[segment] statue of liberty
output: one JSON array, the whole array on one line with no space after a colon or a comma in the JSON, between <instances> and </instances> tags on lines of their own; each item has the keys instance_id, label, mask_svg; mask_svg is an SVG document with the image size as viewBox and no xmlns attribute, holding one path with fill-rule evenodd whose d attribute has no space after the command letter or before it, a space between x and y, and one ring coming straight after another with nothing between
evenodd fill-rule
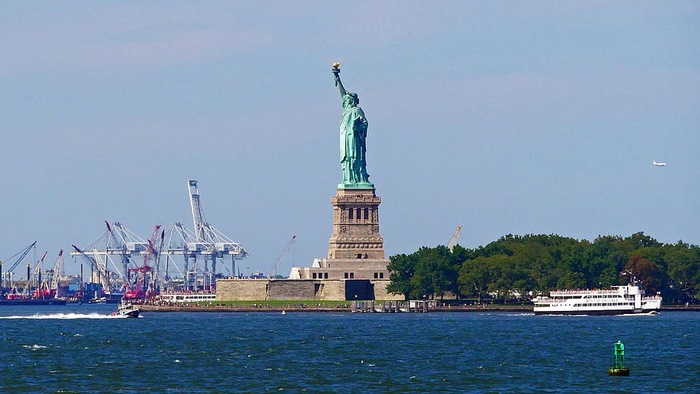
<instances>
[{"instance_id":1,"label":"statue of liberty","mask_svg":"<svg viewBox=\"0 0 700 394\"><path fill-rule=\"evenodd\" d=\"M346 91L342 84L339 75L340 71L339 67L341 63L333 63L333 70L335 85L339 87L343 111L340 124L340 158L342 173L342 182L338 188L374 188L374 185L368 181L369 175L366 169L366 142L368 122L363 111L359 106L359 99L357 94Z\"/></svg>"}]
</instances>

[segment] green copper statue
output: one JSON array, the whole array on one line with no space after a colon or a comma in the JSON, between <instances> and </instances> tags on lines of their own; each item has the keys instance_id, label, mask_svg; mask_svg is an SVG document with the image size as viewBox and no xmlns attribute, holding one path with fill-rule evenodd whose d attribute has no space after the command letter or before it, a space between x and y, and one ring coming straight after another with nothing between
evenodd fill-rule
<instances>
[{"instance_id":1,"label":"green copper statue","mask_svg":"<svg viewBox=\"0 0 700 394\"><path fill-rule=\"evenodd\" d=\"M340 71L339 67L341 63L334 63L332 71L334 75L335 85L339 87L342 102L343 111L340 124L340 159L343 177L339 188L374 188L374 185L368 181L369 175L366 169L366 142L368 123L363 111L359 106L359 99L357 94L346 91L342 84L339 75Z\"/></svg>"}]
</instances>

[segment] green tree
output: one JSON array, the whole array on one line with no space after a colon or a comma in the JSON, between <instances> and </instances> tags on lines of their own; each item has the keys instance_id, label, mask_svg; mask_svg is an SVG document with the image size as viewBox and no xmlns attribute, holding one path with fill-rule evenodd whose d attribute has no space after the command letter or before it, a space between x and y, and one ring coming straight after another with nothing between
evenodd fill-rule
<instances>
[{"instance_id":1,"label":"green tree","mask_svg":"<svg viewBox=\"0 0 700 394\"><path fill-rule=\"evenodd\" d=\"M387 287L387 291L394 294L403 294L406 299L408 299L412 289L411 280L414 277L416 260L411 255L399 254L390 257L390 262L387 267L387 269L390 273L390 283Z\"/></svg>"},{"instance_id":2,"label":"green tree","mask_svg":"<svg viewBox=\"0 0 700 394\"><path fill-rule=\"evenodd\" d=\"M674 301L682 303L692 303L697 301L700 293L700 247L696 246L692 246L680 241L673 245L666 245L663 247L665 260L667 264L667 273L669 280L668 289L661 290L665 298L668 296L673 297Z\"/></svg>"},{"instance_id":3,"label":"green tree","mask_svg":"<svg viewBox=\"0 0 700 394\"><path fill-rule=\"evenodd\" d=\"M444 245L434 248L421 247L416 254L416 263L414 276L411 280L412 289L409 295L412 299L432 298L436 295L442 298L446 292L450 291L456 278L456 274L453 273L450 264L449 250Z\"/></svg>"},{"instance_id":4,"label":"green tree","mask_svg":"<svg viewBox=\"0 0 700 394\"><path fill-rule=\"evenodd\" d=\"M478 297L478 302L481 303L484 295L487 294L490 285L493 279L494 274L490 267L490 258L482 257L478 257L474 259L464 262L461 267L458 280L460 292L465 295Z\"/></svg>"},{"instance_id":5,"label":"green tree","mask_svg":"<svg viewBox=\"0 0 700 394\"><path fill-rule=\"evenodd\" d=\"M389 266L391 282L388 289L395 294L403 294L405 298L442 297L452 293L456 296L476 296L481 300L489 293L506 300L514 294L540 293L555 289L607 287L623 283L620 273L628 269L640 279L648 293L661 292L666 302L696 302L700 293L700 247L681 242L671 245L665 245L639 231L626 238L610 235L597 237L593 242L554 235L531 235L519 236L510 234L486 245L469 250L457 244L451 253L444 245L433 248L422 247L413 254L392 256Z\"/></svg>"}]
</instances>

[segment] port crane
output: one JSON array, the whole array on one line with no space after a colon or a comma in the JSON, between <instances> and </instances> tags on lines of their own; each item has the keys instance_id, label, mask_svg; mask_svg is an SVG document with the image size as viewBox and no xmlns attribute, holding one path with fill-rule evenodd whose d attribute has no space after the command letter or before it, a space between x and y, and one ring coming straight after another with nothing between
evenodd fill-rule
<instances>
[{"instance_id":1,"label":"port crane","mask_svg":"<svg viewBox=\"0 0 700 394\"><path fill-rule=\"evenodd\" d=\"M129 264L133 255L139 253L143 250L143 241L129 230L121 222L115 222L111 225L105 220L107 231L107 243L105 251L105 257L110 256L119 256L120 263L123 275L128 275Z\"/></svg>"},{"instance_id":2,"label":"port crane","mask_svg":"<svg viewBox=\"0 0 700 394\"><path fill-rule=\"evenodd\" d=\"M161 225L157 225L150 240L144 240L130 230L123 223L105 221L105 231L94 241L84 249L74 249L71 256L87 259L94 271L97 271L99 283L103 283L105 289L121 289L127 291L133 288L139 275L146 274L143 266L139 266L136 262L139 258L144 258L150 254L155 263L148 271L149 282L158 281L159 273L157 254L152 254L152 251L160 251L163 242L162 233L159 243L157 233ZM129 282L135 273L136 279Z\"/></svg>"},{"instance_id":3,"label":"port crane","mask_svg":"<svg viewBox=\"0 0 700 394\"><path fill-rule=\"evenodd\" d=\"M60 285L60 279L65 276L63 256L63 252L62 248L59 252L58 257L54 265L53 269L49 271L50 279L50 285L49 289L54 290L56 295L60 295L58 293Z\"/></svg>"},{"instance_id":4,"label":"port crane","mask_svg":"<svg viewBox=\"0 0 700 394\"><path fill-rule=\"evenodd\" d=\"M105 262L101 259L99 251L95 250L92 254L89 254L79 248L75 245L72 245L74 251L72 253L83 257L90 264L92 272L91 277L91 283L95 280L94 276L97 275L96 282L102 285L104 292L109 293L111 292L112 287L110 279L110 272L106 268Z\"/></svg>"},{"instance_id":5,"label":"port crane","mask_svg":"<svg viewBox=\"0 0 700 394\"><path fill-rule=\"evenodd\" d=\"M241 244L236 242L217 229L206 220L202 206L197 180L187 180L188 191L194 231L187 229L182 223L178 222L173 225L165 232L163 249L162 253L165 257L165 277L170 279L170 266L174 264L173 256L178 256L184 258L184 270L180 271L185 280L184 286L186 290L202 289L207 290L212 290L217 276L217 266L219 262L223 263L226 257L231 257L232 270L235 274L235 267L236 261L246 258L248 254ZM202 269L199 265L199 261L204 262Z\"/></svg>"},{"instance_id":6,"label":"port crane","mask_svg":"<svg viewBox=\"0 0 700 394\"><path fill-rule=\"evenodd\" d=\"M247 253L242 246L231 239L212 226L205 218L202 207L199 190L197 186L198 181L194 180L188 180L188 189L194 228L194 233L196 238L194 244L195 250L201 250L201 254L205 259L205 271L208 271L207 262L210 258L212 265L212 273L216 276L216 267L217 259L221 259L226 255L230 255L236 259L241 259L246 257Z\"/></svg>"},{"instance_id":7,"label":"port crane","mask_svg":"<svg viewBox=\"0 0 700 394\"><path fill-rule=\"evenodd\" d=\"M148 264L153 260L157 259L157 255L155 247L160 227L160 225L156 225L152 234L148 241L148 245L142 266L129 269L129 273L134 273L136 276L136 283L132 286L129 280L126 282L128 289L124 294L123 298L131 301L142 300L149 297L153 293L155 285L153 285L154 279L154 267ZM155 265L157 268L157 260Z\"/></svg>"},{"instance_id":8,"label":"port crane","mask_svg":"<svg viewBox=\"0 0 700 394\"><path fill-rule=\"evenodd\" d=\"M2 272L0 270L0 276L2 280L1 287L4 289L6 286L5 279L8 274L10 277L10 287L13 285L12 280L12 276L15 269L19 264L26 256L36 245L37 241L34 242L7 259L6 260L12 264L6 274L2 276ZM28 283L30 278L27 278Z\"/></svg>"},{"instance_id":9,"label":"port crane","mask_svg":"<svg viewBox=\"0 0 700 394\"><path fill-rule=\"evenodd\" d=\"M92 257L97 262L106 267L112 267L118 278L122 281L126 280L129 272L129 268L135 266L134 260L138 257L145 255L148 246L147 242L130 230L120 222L111 222L104 221L106 229L99 237L79 252L74 249L70 254L74 257L85 255Z\"/></svg>"},{"instance_id":10,"label":"port crane","mask_svg":"<svg viewBox=\"0 0 700 394\"><path fill-rule=\"evenodd\" d=\"M278 269L285 256L292 246L294 246L295 242L296 235L294 235L288 242L280 255L276 261L273 268L271 278L275 278L277 277Z\"/></svg>"},{"instance_id":11,"label":"port crane","mask_svg":"<svg viewBox=\"0 0 700 394\"><path fill-rule=\"evenodd\" d=\"M74 249L70 254L75 258L87 258L92 268L104 274L108 267L115 270L110 274L116 274L114 285L119 281L126 287L134 284L129 282L132 274L141 275L146 268L135 263L140 258L148 258L150 282L156 289L171 290L213 290L219 264L230 258L234 274L236 261L246 258L248 254L241 244L237 243L210 224L205 217L196 180L188 180L189 199L194 230L189 229L181 223L177 222L161 233L159 238L152 233L150 240L144 240L128 229L120 222L105 222L105 231L94 241L83 249ZM179 284L179 278L171 277L178 274L183 279L182 288ZM97 265L105 268L98 270ZM164 262L159 261L162 255ZM225 263L223 267L228 271ZM183 259L185 264L180 264Z\"/></svg>"},{"instance_id":12,"label":"port crane","mask_svg":"<svg viewBox=\"0 0 700 394\"><path fill-rule=\"evenodd\" d=\"M176 222L165 232L163 245L164 249L162 254L165 258L163 278L167 284L172 278L170 273L171 267L182 277L184 278L189 267L189 259L195 257L193 253L190 253L186 245L190 242L194 242L195 235L180 222ZM184 260L184 271L176 264L174 256L181 256Z\"/></svg>"},{"instance_id":13,"label":"port crane","mask_svg":"<svg viewBox=\"0 0 700 394\"><path fill-rule=\"evenodd\" d=\"M36 298L52 298L49 291L48 287L48 283L42 280L42 276L43 262L48 252L46 250L38 262L35 267L36 290L35 288L33 295Z\"/></svg>"},{"instance_id":14,"label":"port crane","mask_svg":"<svg viewBox=\"0 0 700 394\"><path fill-rule=\"evenodd\" d=\"M456 245L459 238L459 235L461 231L463 226L459 225L453 235L448 244L448 249L451 253L452 252L455 245Z\"/></svg>"}]
</instances>

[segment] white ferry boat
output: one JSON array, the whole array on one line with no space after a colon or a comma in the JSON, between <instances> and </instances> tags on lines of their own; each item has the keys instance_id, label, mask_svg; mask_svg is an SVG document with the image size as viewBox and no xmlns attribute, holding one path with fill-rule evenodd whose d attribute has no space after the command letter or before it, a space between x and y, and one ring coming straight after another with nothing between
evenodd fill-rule
<instances>
[{"instance_id":1,"label":"white ferry boat","mask_svg":"<svg viewBox=\"0 0 700 394\"><path fill-rule=\"evenodd\" d=\"M641 313L656 313L660 310L662 298L660 295L646 296L645 291L641 289L639 282L634 281L626 286L615 286L611 289L595 290L567 290L551 291L549 296L539 296L534 299L534 314L539 315L545 314L558 315L615 315Z\"/></svg>"},{"instance_id":2,"label":"white ferry boat","mask_svg":"<svg viewBox=\"0 0 700 394\"><path fill-rule=\"evenodd\" d=\"M188 303L207 302L211 302L216 301L216 293L161 293L160 296L160 301L168 303Z\"/></svg>"}]
</instances>

